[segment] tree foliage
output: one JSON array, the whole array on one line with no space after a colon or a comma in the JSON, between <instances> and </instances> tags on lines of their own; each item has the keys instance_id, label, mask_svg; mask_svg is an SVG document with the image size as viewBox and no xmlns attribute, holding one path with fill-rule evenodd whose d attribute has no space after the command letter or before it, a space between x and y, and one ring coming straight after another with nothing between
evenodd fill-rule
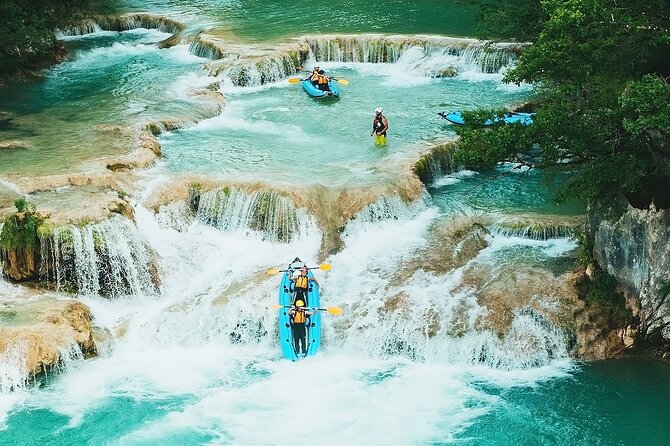
<instances>
[{"instance_id":1,"label":"tree foliage","mask_svg":"<svg viewBox=\"0 0 670 446\"><path fill-rule=\"evenodd\" d=\"M56 43L54 32L56 28L75 22L93 11L110 11L112 7L110 2L103 0L2 0L0 4L0 64L0 74L10 74L23 69L29 69L42 66L50 63L55 59Z\"/></svg>"},{"instance_id":2,"label":"tree foliage","mask_svg":"<svg viewBox=\"0 0 670 446\"><path fill-rule=\"evenodd\" d=\"M486 8L480 31L494 30L496 21L503 21L495 34L490 32L487 36L530 41L531 45L524 49L515 67L506 73L505 82L529 83L535 86L539 107L532 126L498 125L484 129L472 125L458 130L461 137L459 160L468 166L478 168L491 166L500 161L514 161L568 173L567 181L557 196L558 200L577 197L592 203L608 205L624 194L634 206L647 207L653 200L657 207L670 207L670 36L670 2L663 0L632 0L624 2L609 0L523 0L500 5L493 4ZM530 30L523 29L529 13L532 17ZM499 113L493 110L478 113Z\"/></svg>"}]
</instances>

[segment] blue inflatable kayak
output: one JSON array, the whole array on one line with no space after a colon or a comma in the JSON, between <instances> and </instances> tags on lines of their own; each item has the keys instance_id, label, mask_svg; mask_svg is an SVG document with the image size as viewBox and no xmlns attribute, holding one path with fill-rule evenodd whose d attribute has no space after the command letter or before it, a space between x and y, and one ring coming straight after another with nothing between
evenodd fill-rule
<instances>
[{"instance_id":1,"label":"blue inflatable kayak","mask_svg":"<svg viewBox=\"0 0 670 446\"><path fill-rule=\"evenodd\" d=\"M303 88L310 96L315 98L330 97L339 97L340 93L337 87L336 83L329 79L328 86L330 91L325 91L321 90L316 87L308 80L303 80L302 83Z\"/></svg>"},{"instance_id":2,"label":"blue inflatable kayak","mask_svg":"<svg viewBox=\"0 0 670 446\"><path fill-rule=\"evenodd\" d=\"M532 125L534 113L508 112L502 117L495 118L494 120L488 120L482 125L489 126L496 122L503 121L507 124L515 123L519 123L523 125ZM466 124L460 111L451 111L449 112L443 112L437 113L442 117L453 124L462 125Z\"/></svg>"},{"instance_id":3,"label":"blue inflatable kayak","mask_svg":"<svg viewBox=\"0 0 670 446\"><path fill-rule=\"evenodd\" d=\"M279 309L279 329L280 343L283 357L293 361L316 354L320 347L321 341L321 315L319 311L307 318L306 325L306 337L307 353L298 355L294 348L294 343L291 319L289 315L290 306L293 302L293 283L290 279L294 273L300 269L305 263L296 258L288 267L282 278L279 289L279 304L283 307ZM318 285L312 281L309 282L306 306L310 312L312 308L319 308L320 302ZM310 270L307 277L314 277Z\"/></svg>"}]
</instances>

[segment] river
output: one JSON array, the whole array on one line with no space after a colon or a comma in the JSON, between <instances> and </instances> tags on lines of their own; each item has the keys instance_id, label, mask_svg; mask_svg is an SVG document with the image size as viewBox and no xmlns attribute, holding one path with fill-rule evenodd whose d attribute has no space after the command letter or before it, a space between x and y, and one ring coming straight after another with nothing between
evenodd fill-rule
<instances>
[{"instance_id":1,"label":"river","mask_svg":"<svg viewBox=\"0 0 670 446\"><path fill-rule=\"evenodd\" d=\"M473 34L475 7L468 1L332 1L325 4L295 0L275 4L254 0L122 1L126 10L165 15L184 25L181 42L167 48L160 45L172 32L143 28L61 36L72 55L38 80L20 81L0 89L0 109L12 113L12 120L0 124L4 139L24 141L25 149L0 151L0 192L12 197L24 179L67 172L88 173L100 157L122 155L128 144L109 129L161 122L161 160L138 174L130 196L136 222L117 217L104 222L66 227L56 234L57 251L71 242L76 271L58 270L79 286L77 298L89 306L100 334L98 358L85 360L76 354L65 355L59 370L34 385L15 385L21 357L0 356L0 445L284 445L308 440L324 445L626 445L663 444L670 434L670 365L639 359L584 363L570 357L575 341L569 334L572 299L565 293L578 248L572 235L585 210L577 203L553 204L555 178L507 165L481 173L453 168L435 147L448 147L454 128L436 114L440 111L509 106L529 99L532 87L502 84L503 73L517 57L502 47L491 52L453 38ZM268 268L284 266L297 256L313 265L328 261L333 270L315 272L322 286L322 305L342 307L343 316L323 314L323 346L317 356L294 363L280 358L274 305L280 278L263 274ZM347 80L339 100L315 101L285 78L301 75L284 66L285 53L301 42L308 46L304 69L317 63L335 77ZM376 147L370 133L374 108L382 106L390 124L387 147ZM203 35L218 39L230 52L215 58ZM104 272L94 246L101 241L112 247ZM18 288L0 277L0 292L11 305ZM429 152L421 184L411 167ZM198 193L197 209L186 199L185 190ZM161 283L152 278L152 264L157 264ZM221 104L202 91L224 95Z\"/></svg>"}]
</instances>

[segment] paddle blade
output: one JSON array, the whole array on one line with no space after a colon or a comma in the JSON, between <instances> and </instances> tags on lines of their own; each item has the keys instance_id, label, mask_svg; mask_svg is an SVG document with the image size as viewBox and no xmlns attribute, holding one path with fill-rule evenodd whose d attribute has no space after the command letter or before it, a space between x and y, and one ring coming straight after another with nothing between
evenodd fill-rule
<instances>
[{"instance_id":1,"label":"paddle blade","mask_svg":"<svg viewBox=\"0 0 670 446\"><path fill-rule=\"evenodd\" d=\"M330 271L332 269L332 265L328 263L322 263L319 268L324 271Z\"/></svg>"},{"instance_id":2,"label":"paddle blade","mask_svg":"<svg viewBox=\"0 0 670 446\"><path fill-rule=\"evenodd\" d=\"M283 305L275 304L270 307L272 309L280 309L284 307Z\"/></svg>"},{"instance_id":3,"label":"paddle blade","mask_svg":"<svg viewBox=\"0 0 670 446\"><path fill-rule=\"evenodd\" d=\"M272 276L277 274L280 270L277 268L270 268L266 273L267 275Z\"/></svg>"},{"instance_id":4,"label":"paddle blade","mask_svg":"<svg viewBox=\"0 0 670 446\"><path fill-rule=\"evenodd\" d=\"M302 79L298 78L289 78L288 81L291 84L296 84L302 82Z\"/></svg>"},{"instance_id":5,"label":"paddle blade","mask_svg":"<svg viewBox=\"0 0 670 446\"><path fill-rule=\"evenodd\" d=\"M328 311L329 314L337 315L341 315L343 313L343 309L339 307L328 307L327 311Z\"/></svg>"},{"instance_id":6,"label":"paddle blade","mask_svg":"<svg viewBox=\"0 0 670 446\"><path fill-rule=\"evenodd\" d=\"M337 83L338 82L341 84L346 86L349 85L349 81L348 81L344 79L337 79Z\"/></svg>"}]
</instances>

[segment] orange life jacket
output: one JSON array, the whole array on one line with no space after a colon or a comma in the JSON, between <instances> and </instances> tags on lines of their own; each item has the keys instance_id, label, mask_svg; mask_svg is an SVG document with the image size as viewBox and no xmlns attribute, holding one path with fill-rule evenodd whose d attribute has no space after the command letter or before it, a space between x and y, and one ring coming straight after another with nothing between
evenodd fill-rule
<instances>
[{"instance_id":1,"label":"orange life jacket","mask_svg":"<svg viewBox=\"0 0 670 446\"><path fill-rule=\"evenodd\" d=\"M293 319L294 324L304 324L306 321L306 317L305 310L301 308L297 308L299 309L296 309L294 314Z\"/></svg>"},{"instance_id":2,"label":"orange life jacket","mask_svg":"<svg viewBox=\"0 0 670 446\"><path fill-rule=\"evenodd\" d=\"M328 82L328 77L324 75L318 75L318 79L317 77L318 83L320 85L327 84Z\"/></svg>"},{"instance_id":3,"label":"orange life jacket","mask_svg":"<svg viewBox=\"0 0 670 446\"><path fill-rule=\"evenodd\" d=\"M295 288L298 288L307 289L308 285L308 277L306 276L300 276L296 279L295 284Z\"/></svg>"},{"instance_id":4,"label":"orange life jacket","mask_svg":"<svg viewBox=\"0 0 670 446\"><path fill-rule=\"evenodd\" d=\"M314 82L318 81L318 79L319 75L317 71L312 71L312 72L309 78L310 81Z\"/></svg>"}]
</instances>

